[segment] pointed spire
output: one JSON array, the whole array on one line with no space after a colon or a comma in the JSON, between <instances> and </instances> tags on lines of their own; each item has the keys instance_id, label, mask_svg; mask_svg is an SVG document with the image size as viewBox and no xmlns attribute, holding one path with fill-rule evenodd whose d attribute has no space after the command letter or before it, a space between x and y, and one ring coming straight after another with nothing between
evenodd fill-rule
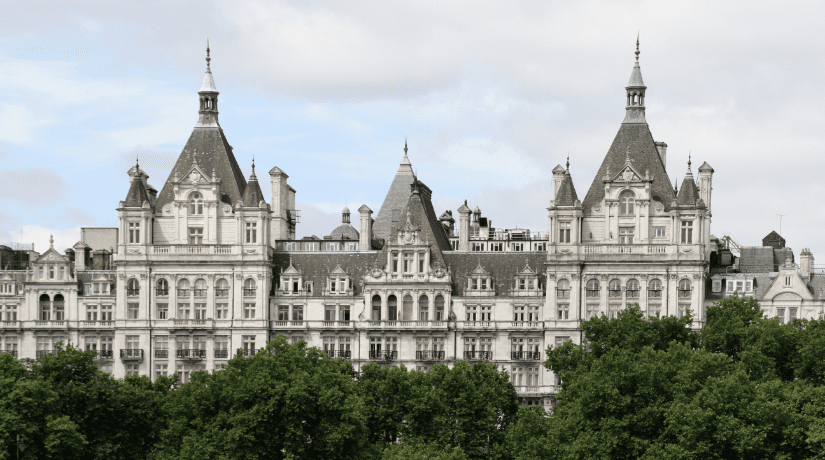
<instances>
[{"instance_id":1,"label":"pointed spire","mask_svg":"<svg viewBox=\"0 0 825 460\"><path fill-rule=\"evenodd\" d=\"M209 40L207 37L207 50L206 48L207 54L206 58L207 66L207 71L210 71L210 63L211 59L210 54ZM638 54L638 38L637 40L637 56Z\"/></svg>"},{"instance_id":2,"label":"pointed spire","mask_svg":"<svg viewBox=\"0 0 825 460\"><path fill-rule=\"evenodd\" d=\"M253 180L257 180L255 173L255 167L254 156L253 154L252 161L252 166L251 164L252 171L250 177L250 181Z\"/></svg>"},{"instance_id":3,"label":"pointed spire","mask_svg":"<svg viewBox=\"0 0 825 460\"><path fill-rule=\"evenodd\" d=\"M640 53L639 44L640 46L639 37L639 30L638 32L637 30L636 52L635 50L636 60L638 63Z\"/></svg>"},{"instance_id":4,"label":"pointed spire","mask_svg":"<svg viewBox=\"0 0 825 460\"><path fill-rule=\"evenodd\" d=\"M200 88L199 92L217 92L217 91L212 74L210 65L211 61L210 53L210 49L208 39L206 52L207 50L206 58L207 66L204 77L201 89Z\"/></svg>"},{"instance_id":5,"label":"pointed spire","mask_svg":"<svg viewBox=\"0 0 825 460\"><path fill-rule=\"evenodd\" d=\"M688 168L688 173L692 172L691 171L691 152L689 151Z\"/></svg>"},{"instance_id":6,"label":"pointed spire","mask_svg":"<svg viewBox=\"0 0 825 460\"><path fill-rule=\"evenodd\" d=\"M569 168L570 164L569 157L569 152L568 152L566 164L566 172L569 173Z\"/></svg>"},{"instance_id":7,"label":"pointed spire","mask_svg":"<svg viewBox=\"0 0 825 460\"><path fill-rule=\"evenodd\" d=\"M404 153L406 157L408 153L407 139L405 135L405 140Z\"/></svg>"},{"instance_id":8,"label":"pointed spire","mask_svg":"<svg viewBox=\"0 0 825 460\"><path fill-rule=\"evenodd\" d=\"M646 86L643 81L639 61L639 38L637 33L637 38L635 54L635 62L628 85L626 87L626 95L627 99L626 106L626 116L623 123L646 123L645 118L645 107L644 102Z\"/></svg>"}]
</instances>

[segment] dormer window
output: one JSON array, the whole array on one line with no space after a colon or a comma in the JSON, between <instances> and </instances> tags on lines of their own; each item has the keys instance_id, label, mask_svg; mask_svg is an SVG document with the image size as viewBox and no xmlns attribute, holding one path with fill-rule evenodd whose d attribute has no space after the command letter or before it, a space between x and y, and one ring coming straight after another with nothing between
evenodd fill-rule
<instances>
[{"instance_id":1,"label":"dormer window","mask_svg":"<svg viewBox=\"0 0 825 460\"><path fill-rule=\"evenodd\" d=\"M189 215L203 215L203 200L202 195L198 192L196 192L191 195L189 202Z\"/></svg>"},{"instance_id":2,"label":"dormer window","mask_svg":"<svg viewBox=\"0 0 825 460\"><path fill-rule=\"evenodd\" d=\"M635 213L634 206L635 208L635 194L629 190L624 190L619 196L619 209L620 215L634 215Z\"/></svg>"}]
</instances>

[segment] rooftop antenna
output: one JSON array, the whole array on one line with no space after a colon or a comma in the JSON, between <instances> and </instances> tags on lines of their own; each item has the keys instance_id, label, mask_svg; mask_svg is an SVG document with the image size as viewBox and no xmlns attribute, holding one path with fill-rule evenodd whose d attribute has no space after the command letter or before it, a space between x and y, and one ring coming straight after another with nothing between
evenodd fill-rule
<instances>
[{"instance_id":1,"label":"rooftop antenna","mask_svg":"<svg viewBox=\"0 0 825 460\"><path fill-rule=\"evenodd\" d=\"M780 231L779 233L781 236L782 230L782 217L785 216L781 214L777 214L779 217L779 227Z\"/></svg>"}]
</instances>

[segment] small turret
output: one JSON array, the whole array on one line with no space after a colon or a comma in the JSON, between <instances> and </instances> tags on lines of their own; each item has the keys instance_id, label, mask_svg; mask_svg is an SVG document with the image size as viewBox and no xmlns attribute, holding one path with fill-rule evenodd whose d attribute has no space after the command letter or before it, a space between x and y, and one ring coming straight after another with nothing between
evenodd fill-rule
<instances>
[{"instance_id":1,"label":"small turret","mask_svg":"<svg viewBox=\"0 0 825 460\"><path fill-rule=\"evenodd\" d=\"M219 126L218 121L218 97L219 93L216 88L210 65L211 58L209 44L207 39L207 54L206 58L207 66L202 85L198 93L200 102L199 117L196 127L214 127Z\"/></svg>"}]
</instances>

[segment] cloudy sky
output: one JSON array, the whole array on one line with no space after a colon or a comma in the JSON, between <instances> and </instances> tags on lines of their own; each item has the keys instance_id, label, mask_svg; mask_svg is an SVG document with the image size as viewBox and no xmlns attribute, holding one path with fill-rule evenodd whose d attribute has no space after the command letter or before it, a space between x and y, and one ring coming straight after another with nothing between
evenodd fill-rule
<instances>
[{"instance_id":1,"label":"cloudy sky","mask_svg":"<svg viewBox=\"0 0 825 460\"><path fill-rule=\"evenodd\" d=\"M624 89L631 72L637 30L641 35L641 67L647 87L647 118L655 138L668 143L668 174L681 182L690 151L695 168L705 160L714 167L713 234L729 234L742 245L756 245L782 221L782 233L796 253L804 246L825 262L823 179L825 128L825 64L821 26L825 5L821 2L674 2L388 2L150 2L77 1L71 2L7 2L0 6L0 242L24 241L44 250L52 232L61 251L78 240L80 226L117 226L116 206L129 190L127 172L137 154L153 185L160 189L197 120L197 92L203 76L206 38L210 37L213 71L220 94L221 124L246 174L253 156L262 173L277 165L289 174L303 217L298 236L328 234L340 221L340 209L365 204L377 212L403 154L404 137L408 138L410 158L421 179L433 190L436 210L456 209L465 198L500 228L546 229L546 208L551 197L551 170L569 155L575 185L582 199L624 116Z\"/></svg>"}]
</instances>

